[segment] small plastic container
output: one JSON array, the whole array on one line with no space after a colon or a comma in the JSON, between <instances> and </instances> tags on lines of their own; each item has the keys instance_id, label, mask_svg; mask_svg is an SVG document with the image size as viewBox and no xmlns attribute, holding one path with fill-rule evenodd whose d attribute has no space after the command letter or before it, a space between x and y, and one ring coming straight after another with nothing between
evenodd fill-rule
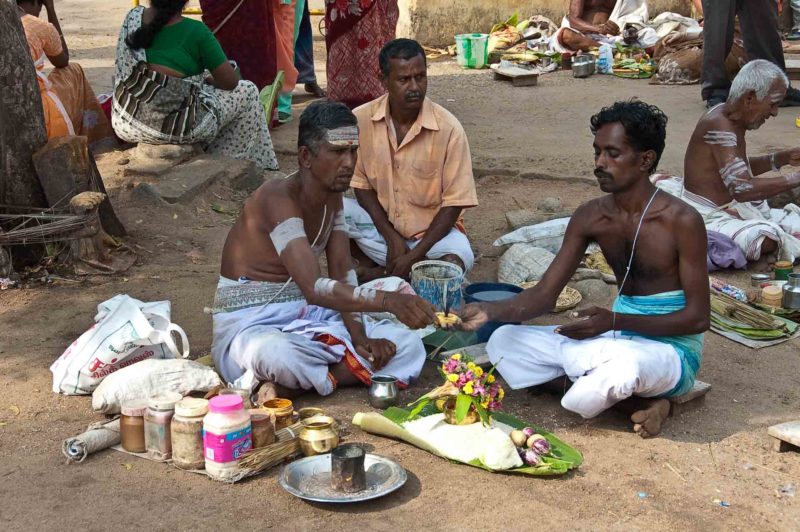
<instances>
[{"instance_id":1,"label":"small plastic container","mask_svg":"<svg viewBox=\"0 0 800 532\"><path fill-rule=\"evenodd\" d=\"M126 451L136 453L142 453L146 452L144 416L148 407L147 400L132 400L121 404L120 432L122 448Z\"/></svg>"},{"instance_id":2,"label":"small plastic container","mask_svg":"<svg viewBox=\"0 0 800 532\"><path fill-rule=\"evenodd\" d=\"M209 400L209 411L203 422L203 437L206 471L211 478L224 481L228 480L238 473L237 461L252 448L252 432L250 415L243 407L243 399L237 395L219 395Z\"/></svg>"},{"instance_id":3,"label":"small plastic container","mask_svg":"<svg viewBox=\"0 0 800 532\"><path fill-rule=\"evenodd\" d=\"M268 412L262 409L248 409L250 415L252 432L252 441L254 449L262 448L275 442L275 430L273 416Z\"/></svg>"},{"instance_id":4,"label":"small plastic container","mask_svg":"<svg viewBox=\"0 0 800 532\"><path fill-rule=\"evenodd\" d=\"M267 411L275 416L275 430L277 431L292 425L293 421L293 415L294 411L292 401L280 398L274 398L263 403L263 408Z\"/></svg>"},{"instance_id":5,"label":"small plastic container","mask_svg":"<svg viewBox=\"0 0 800 532\"><path fill-rule=\"evenodd\" d=\"M225 388L220 391L218 395L238 395L242 397L245 410L252 409L253 405L251 401L251 394L249 390L240 388Z\"/></svg>"},{"instance_id":6,"label":"small plastic container","mask_svg":"<svg viewBox=\"0 0 800 532\"><path fill-rule=\"evenodd\" d=\"M172 459L175 466L181 469L192 470L202 470L205 466L203 435L203 420L208 410L208 401L204 399L187 397L178 402L175 406L175 414L171 422L172 448Z\"/></svg>"},{"instance_id":7,"label":"small plastic container","mask_svg":"<svg viewBox=\"0 0 800 532\"><path fill-rule=\"evenodd\" d=\"M182 399L181 394L174 392L169 392L151 397L148 402L148 407L144 417L145 441L148 457L156 461L166 461L170 459L172 454L171 429L171 422L174 415L175 404Z\"/></svg>"}]
</instances>

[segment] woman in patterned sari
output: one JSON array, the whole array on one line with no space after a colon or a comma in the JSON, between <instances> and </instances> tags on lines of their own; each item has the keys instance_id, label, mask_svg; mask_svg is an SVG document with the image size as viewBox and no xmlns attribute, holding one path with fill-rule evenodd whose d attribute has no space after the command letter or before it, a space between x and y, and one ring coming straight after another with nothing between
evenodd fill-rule
<instances>
[{"instance_id":1,"label":"woman in patterned sari","mask_svg":"<svg viewBox=\"0 0 800 532\"><path fill-rule=\"evenodd\" d=\"M182 17L180 12L188 0L151 0L151 8L136 7L128 13L122 27L117 47L115 86L113 102L112 124L118 136L127 142L154 144L201 144L208 153L252 161L261 169L274 169L278 167L258 89L252 82L239 79L211 31L202 22Z\"/></svg>"},{"instance_id":2,"label":"woman in patterned sari","mask_svg":"<svg viewBox=\"0 0 800 532\"><path fill-rule=\"evenodd\" d=\"M394 39L399 12L396 0L326 0L326 11L325 20L326 30L328 99L342 102L353 108L373 100L385 93L381 80L378 63L379 53L384 44Z\"/></svg>"}]
</instances>

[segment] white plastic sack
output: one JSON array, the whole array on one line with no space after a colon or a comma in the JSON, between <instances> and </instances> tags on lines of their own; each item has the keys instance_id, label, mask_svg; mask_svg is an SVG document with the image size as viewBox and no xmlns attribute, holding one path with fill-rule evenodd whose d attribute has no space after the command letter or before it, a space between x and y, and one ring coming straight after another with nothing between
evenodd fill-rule
<instances>
[{"instance_id":1,"label":"white plastic sack","mask_svg":"<svg viewBox=\"0 0 800 532\"><path fill-rule=\"evenodd\" d=\"M177 392L185 396L193 391L205 392L222 384L220 377L212 368L193 361L182 359L169 359L165 360L149 359L119 370L103 380L92 395L92 408L97 412L108 414L119 413L121 404L129 400L146 399L153 395L168 392Z\"/></svg>"},{"instance_id":2,"label":"white plastic sack","mask_svg":"<svg viewBox=\"0 0 800 532\"><path fill-rule=\"evenodd\" d=\"M561 246L567 226L569 222L570 218L560 218L533 225L521 227L507 234L496 240L492 245L499 246L521 243L531 244L537 247L543 248L553 253L557 253Z\"/></svg>"},{"instance_id":3,"label":"white plastic sack","mask_svg":"<svg viewBox=\"0 0 800 532\"><path fill-rule=\"evenodd\" d=\"M90 394L105 377L122 368L149 358L164 358L187 357L189 353L189 343L184 331L170 321L170 305L168 301L144 303L125 295L118 295L98 305L96 324L78 338L50 367L53 377L53 392L71 395ZM179 351L172 337L173 332L180 336L182 351Z\"/></svg>"},{"instance_id":4,"label":"white plastic sack","mask_svg":"<svg viewBox=\"0 0 800 532\"><path fill-rule=\"evenodd\" d=\"M511 246L503 255L500 260L498 270L498 282L507 283L518 285L525 282L539 281L556 256L546 249L523 243L519 243Z\"/></svg>"}]
</instances>

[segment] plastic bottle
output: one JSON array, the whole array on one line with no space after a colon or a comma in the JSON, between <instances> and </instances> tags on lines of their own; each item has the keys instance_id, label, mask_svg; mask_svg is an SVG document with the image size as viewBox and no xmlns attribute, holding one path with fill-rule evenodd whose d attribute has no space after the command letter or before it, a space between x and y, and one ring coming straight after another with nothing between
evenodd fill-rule
<instances>
[{"instance_id":1,"label":"plastic bottle","mask_svg":"<svg viewBox=\"0 0 800 532\"><path fill-rule=\"evenodd\" d=\"M203 420L208 410L208 400L188 397L181 400L175 406L175 414L171 421L172 451L173 465L181 469L194 470L205 469L203 434Z\"/></svg>"},{"instance_id":2,"label":"plastic bottle","mask_svg":"<svg viewBox=\"0 0 800 532\"><path fill-rule=\"evenodd\" d=\"M611 45L607 44L603 44L599 47L597 63L597 69L600 74L611 74L613 71L613 49Z\"/></svg>"},{"instance_id":3,"label":"plastic bottle","mask_svg":"<svg viewBox=\"0 0 800 532\"><path fill-rule=\"evenodd\" d=\"M148 455L152 460L161 461L169 460L172 454L171 435L171 421L174 414L175 404L182 399L181 393L167 392L163 394L153 396L149 399L148 408L144 417L145 442Z\"/></svg>"},{"instance_id":4,"label":"plastic bottle","mask_svg":"<svg viewBox=\"0 0 800 532\"><path fill-rule=\"evenodd\" d=\"M211 399L209 403L209 412L203 420L203 439L206 471L210 477L219 480L228 480L238 473L237 462L244 454L252 448L251 423L249 413L243 409L243 399L237 395L220 395Z\"/></svg>"}]
</instances>

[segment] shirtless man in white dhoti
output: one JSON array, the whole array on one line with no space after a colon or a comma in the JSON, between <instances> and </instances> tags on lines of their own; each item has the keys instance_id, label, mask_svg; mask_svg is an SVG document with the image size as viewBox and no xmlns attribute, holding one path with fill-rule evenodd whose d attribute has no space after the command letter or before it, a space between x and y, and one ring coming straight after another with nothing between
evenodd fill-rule
<instances>
[{"instance_id":1,"label":"shirtless man in white dhoti","mask_svg":"<svg viewBox=\"0 0 800 532\"><path fill-rule=\"evenodd\" d=\"M707 230L719 232L733 239L743 251L748 260L757 262L753 269L767 270L778 257L792 261L800 257L800 208L790 203L782 209L770 209L767 199L800 186L800 173L755 179L754 177L771 171L777 172L785 165L800 166L800 148L787 149L760 156L747 156L745 134L760 128L766 120L777 115L788 86L788 79L781 69L766 60L755 60L746 64L734 79L726 102L711 109L700 119L687 147L683 179L674 176L658 180L657 186L679 197L697 209L703 217Z\"/></svg>"},{"instance_id":2,"label":"shirtless man in white dhoti","mask_svg":"<svg viewBox=\"0 0 800 532\"><path fill-rule=\"evenodd\" d=\"M611 310L592 306L577 313L580 321L557 327L504 325L493 334L487 346L488 355L510 387L516 389L542 384L565 375L574 382L561 401L563 407L589 419L625 399L636 432L644 438L658 434L670 408L666 397L681 394L691 389L700 364L703 332L709 327L709 292L706 268L706 236L701 217L684 203L654 187L648 178L657 165L665 144L666 116L659 110L640 101L618 102L590 119L594 134L595 174L605 195L579 207L568 225L562 247L539 283L506 302L469 304L460 313L465 330L475 330L488 321L522 322L549 312L583 258L588 244L597 241L614 272L621 290Z\"/></svg>"},{"instance_id":3,"label":"shirtless man in white dhoti","mask_svg":"<svg viewBox=\"0 0 800 532\"><path fill-rule=\"evenodd\" d=\"M349 240L343 214L343 194L348 188L356 164L358 141L357 118L341 103L314 102L300 116L298 147L299 172L290 178L266 182L247 200L224 245L220 278L215 298L213 356L217 368L227 382L253 390L260 382L259 401L312 389L325 396L333 392L337 386L369 382L374 370L397 377L402 387L418 376L425 359L424 345L415 333L387 321L375 321L360 312L390 312L411 328L422 328L435 320L435 311L429 303L417 296L371 289L358 284L349 251ZM319 258L324 251L327 259L327 277L320 272Z\"/></svg>"}]
</instances>

